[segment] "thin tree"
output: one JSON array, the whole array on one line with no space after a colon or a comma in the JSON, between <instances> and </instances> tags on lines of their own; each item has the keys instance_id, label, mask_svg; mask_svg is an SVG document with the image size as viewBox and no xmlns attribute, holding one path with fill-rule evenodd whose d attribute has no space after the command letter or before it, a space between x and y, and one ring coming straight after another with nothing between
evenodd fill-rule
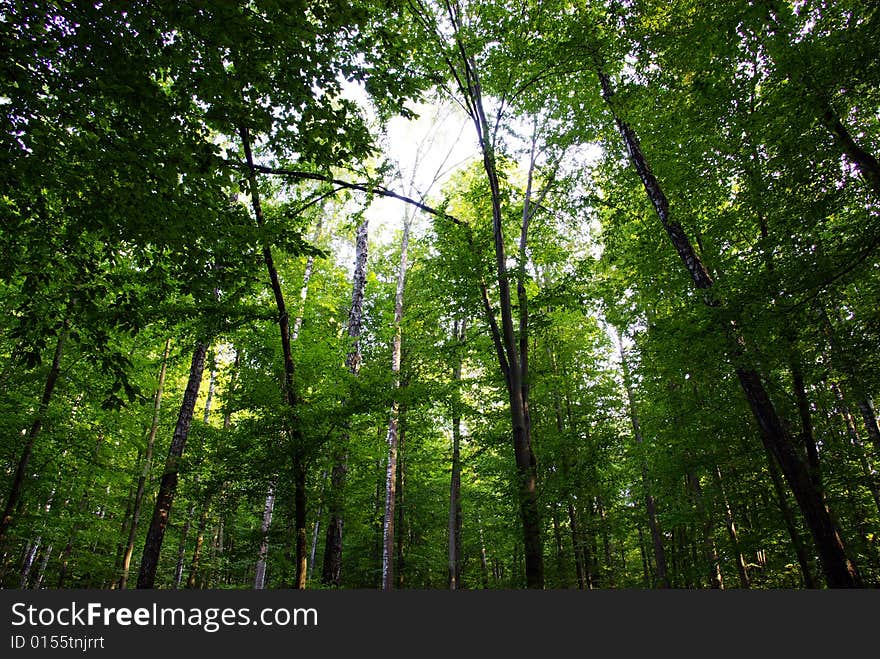
<instances>
[{"instance_id":1,"label":"thin tree","mask_svg":"<svg viewBox=\"0 0 880 659\"><path fill-rule=\"evenodd\" d=\"M453 323L453 336L458 348L453 369L454 396L452 404L452 428L453 438L450 485L450 497L448 521L448 544L449 586L450 590L456 590L461 588L462 509L461 504L461 459L460 455L461 443L461 403L462 361L461 348L464 344L466 336L466 319L462 318Z\"/></svg>"},{"instance_id":2,"label":"thin tree","mask_svg":"<svg viewBox=\"0 0 880 659\"><path fill-rule=\"evenodd\" d=\"M644 440L641 429L641 424L636 406L629 366L620 330L615 328L618 342L621 368L632 430L637 445L640 453L640 463L642 483L644 491L645 509L652 540L657 584L662 588L669 588L670 584L667 571L665 550L663 544L663 535L657 518L656 505L652 490L647 462L644 456Z\"/></svg>"},{"instance_id":3,"label":"thin tree","mask_svg":"<svg viewBox=\"0 0 880 659\"><path fill-rule=\"evenodd\" d=\"M144 495L146 482L150 474L155 443L158 428L162 398L167 367L167 362L171 345L171 338L167 338L165 343L156 392L154 397L153 414L147 438L144 460L141 473L138 480L133 506L119 582L119 589L127 588L131 559L137 535Z\"/></svg>"},{"instance_id":4,"label":"thin tree","mask_svg":"<svg viewBox=\"0 0 880 659\"><path fill-rule=\"evenodd\" d=\"M751 364L736 324L721 326L722 336L726 342L725 353L731 361L747 402L757 423L762 441L779 465L783 475L796 499L819 552L826 580L831 587L862 587L861 578L853 561L848 557L841 537L821 493L816 487L809 470L794 443L790 433L765 388L761 376ZM597 72L603 97L612 114L632 164L663 227L697 289L704 292L706 305L720 309L721 303L713 293L714 280L680 224L672 218L668 199L659 182L653 174L634 131L618 112L610 79L599 66Z\"/></svg>"}]
</instances>

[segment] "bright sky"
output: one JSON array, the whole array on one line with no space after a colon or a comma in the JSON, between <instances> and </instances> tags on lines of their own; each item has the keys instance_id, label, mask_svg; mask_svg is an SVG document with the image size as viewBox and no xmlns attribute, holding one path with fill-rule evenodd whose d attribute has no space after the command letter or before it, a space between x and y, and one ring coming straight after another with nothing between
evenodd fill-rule
<instances>
[{"instance_id":1,"label":"bright sky","mask_svg":"<svg viewBox=\"0 0 880 659\"><path fill-rule=\"evenodd\" d=\"M414 109L419 116L415 121L397 117L392 119L387 127L387 135L383 141L386 155L398 166L401 177L387 184L390 189L417 200L424 196L428 205L432 196L436 198L450 174L470 159L478 156L476 136L468 118L456 107L433 105L420 105ZM413 229L417 234L420 226L425 226L425 214L398 200L383 198L376 200L367 212L371 225L371 239L386 240L402 227L404 213L415 211Z\"/></svg>"}]
</instances>

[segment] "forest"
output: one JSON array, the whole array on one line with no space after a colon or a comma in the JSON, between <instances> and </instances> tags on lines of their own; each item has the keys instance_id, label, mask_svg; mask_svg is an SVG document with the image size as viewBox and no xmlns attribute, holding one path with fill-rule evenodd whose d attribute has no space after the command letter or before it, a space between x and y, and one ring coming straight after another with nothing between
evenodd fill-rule
<instances>
[{"instance_id":1,"label":"forest","mask_svg":"<svg viewBox=\"0 0 880 659\"><path fill-rule=\"evenodd\" d=\"M2 144L0 202L0 587L11 589L815 589L880 587L880 428L873 400L880 387L880 4L869 0L257 0L105 1L0 0Z\"/></svg>"}]
</instances>

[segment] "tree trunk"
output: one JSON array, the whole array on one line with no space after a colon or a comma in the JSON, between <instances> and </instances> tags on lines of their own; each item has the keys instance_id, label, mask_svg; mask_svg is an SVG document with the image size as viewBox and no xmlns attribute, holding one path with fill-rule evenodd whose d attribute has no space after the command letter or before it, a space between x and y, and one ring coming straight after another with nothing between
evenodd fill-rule
<instances>
[{"instance_id":1,"label":"tree trunk","mask_svg":"<svg viewBox=\"0 0 880 659\"><path fill-rule=\"evenodd\" d=\"M605 567L604 574L607 575L607 579L603 579L603 586L613 588L615 584L613 555L612 548L608 532L608 525L605 508L600 497L596 496L596 507L600 525L600 531L602 538L605 563Z\"/></svg>"},{"instance_id":2,"label":"tree trunk","mask_svg":"<svg viewBox=\"0 0 880 659\"><path fill-rule=\"evenodd\" d=\"M341 584L342 552L344 516L344 491L347 472L347 445L350 436L347 422L333 457L333 464L328 502L329 518L326 537L322 573L322 584L338 588ZM348 319L348 333L351 343L346 359L346 365L351 375L358 376L361 363L360 338L363 321L363 307L366 279L366 265L368 253L368 220L365 219L357 228L356 237L355 263L352 288L352 299Z\"/></svg>"},{"instance_id":3,"label":"tree trunk","mask_svg":"<svg viewBox=\"0 0 880 659\"><path fill-rule=\"evenodd\" d=\"M306 473L304 442L299 424L295 420L288 430L292 441L292 468L295 475L295 533L297 550L295 588L304 589L307 569L306 493L305 489ZM294 378L295 370L292 356L290 319L277 270L275 266L270 245L263 248L263 259L266 266L278 313L278 325L281 337L284 367L284 379L282 388L285 401L295 416L298 406L298 399L294 386ZM252 155L250 132L245 126L239 126L239 132L249 172L248 185L255 218L258 227L264 226L264 217L257 182L256 169Z\"/></svg>"},{"instance_id":4,"label":"tree trunk","mask_svg":"<svg viewBox=\"0 0 880 659\"><path fill-rule=\"evenodd\" d=\"M20 589L26 589L29 579L31 570L43 537L39 536L31 543L29 543L25 554L25 557L20 574Z\"/></svg>"},{"instance_id":5,"label":"tree trunk","mask_svg":"<svg viewBox=\"0 0 880 659\"><path fill-rule=\"evenodd\" d=\"M187 512L186 517L178 546L174 577L172 589L179 589L182 582L185 556L189 530L190 530L195 509L195 503L190 503Z\"/></svg>"},{"instance_id":6,"label":"tree trunk","mask_svg":"<svg viewBox=\"0 0 880 659\"><path fill-rule=\"evenodd\" d=\"M667 574L666 559L662 534L656 513L656 505L652 492L647 462L644 456L644 440L641 430L640 421L636 408L629 367L623 345L620 331L616 329L620 356L622 373L629 411L630 420L636 442L639 450L642 482L645 494L645 506L649 527L651 534L657 583L660 588L670 588L670 582Z\"/></svg>"},{"instance_id":7,"label":"tree trunk","mask_svg":"<svg viewBox=\"0 0 880 659\"><path fill-rule=\"evenodd\" d=\"M254 582L253 588L257 590L265 589L266 566L269 544L269 532L274 508L275 498L275 489L278 483L274 478L269 485L265 502L261 525L261 543L259 548L258 559L256 564Z\"/></svg>"},{"instance_id":8,"label":"tree trunk","mask_svg":"<svg viewBox=\"0 0 880 659\"><path fill-rule=\"evenodd\" d=\"M483 527L481 521L478 520L478 526L480 546L481 581L482 587L484 589L489 589L489 573L487 555Z\"/></svg>"},{"instance_id":9,"label":"tree trunk","mask_svg":"<svg viewBox=\"0 0 880 659\"><path fill-rule=\"evenodd\" d=\"M308 549L307 540L307 513L306 484L307 476L306 463L303 455L295 456L294 465L294 497L295 529L295 545L296 549L295 568L295 579L294 588L304 590L306 586Z\"/></svg>"},{"instance_id":10,"label":"tree trunk","mask_svg":"<svg viewBox=\"0 0 880 659\"><path fill-rule=\"evenodd\" d=\"M801 422L801 428L802 442L805 448L808 468L815 487L819 492L823 491L818 447L814 437L812 419L799 357L795 356L791 361L792 383Z\"/></svg>"},{"instance_id":11,"label":"tree trunk","mask_svg":"<svg viewBox=\"0 0 880 659\"><path fill-rule=\"evenodd\" d=\"M880 164L873 155L858 145L836 112L828 101L824 101L824 110L822 114L822 122L837 142L844 154L855 166L876 197L880 197Z\"/></svg>"},{"instance_id":12,"label":"tree trunk","mask_svg":"<svg viewBox=\"0 0 880 659\"><path fill-rule=\"evenodd\" d=\"M382 590L393 589L394 579L393 557L394 553L394 525L397 478L397 459L399 436L399 405L396 391L400 385L401 349L402 343L401 324L403 316L403 303L407 265L410 217L405 215L395 301L394 327L395 331L392 356L392 370L395 392L391 410L387 436L388 454L386 470L386 491L383 535Z\"/></svg>"},{"instance_id":13,"label":"tree trunk","mask_svg":"<svg viewBox=\"0 0 880 659\"><path fill-rule=\"evenodd\" d=\"M196 587L196 576L198 572L205 532L209 516L209 505L206 503L201 515L197 532L196 542L190 567L190 569L185 588L192 589Z\"/></svg>"},{"instance_id":14,"label":"tree trunk","mask_svg":"<svg viewBox=\"0 0 880 659\"><path fill-rule=\"evenodd\" d=\"M396 588L403 589L405 577L405 541L407 537L405 527L405 508L406 462L405 458L406 408L402 405L400 413L397 480L396 493L397 500L395 506L396 515L395 526L395 540L396 560L395 564Z\"/></svg>"},{"instance_id":15,"label":"tree trunk","mask_svg":"<svg viewBox=\"0 0 880 659\"><path fill-rule=\"evenodd\" d=\"M42 427L60 372L60 365L64 346L69 334L69 320L65 320L63 328L57 340L52 362L45 381L42 397L34 419L26 437L25 444L20 458L17 465L16 470L0 524L0 549L4 544L7 532L13 521L16 509L19 503L24 485L27 468L32 454L34 445Z\"/></svg>"},{"instance_id":16,"label":"tree trunk","mask_svg":"<svg viewBox=\"0 0 880 659\"><path fill-rule=\"evenodd\" d=\"M178 482L179 462L183 453L194 413L207 353L207 343L198 342L193 355L187 384L165 465L154 509L152 520L147 534L138 577L137 588L142 589L153 588L162 544Z\"/></svg>"},{"instance_id":17,"label":"tree trunk","mask_svg":"<svg viewBox=\"0 0 880 659\"><path fill-rule=\"evenodd\" d=\"M566 589L568 587L566 571L566 563L564 554L562 534L559 519L558 506L553 504L551 518L555 545L556 563L556 588Z\"/></svg>"},{"instance_id":18,"label":"tree trunk","mask_svg":"<svg viewBox=\"0 0 880 659\"><path fill-rule=\"evenodd\" d=\"M722 335L731 345L726 351L734 364L736 374L751 410L757 422L763 443L776 459L787 482L792 491L810 530L820 556L826 581L830 587L862 587L861 578L855 565L849 558L820 492L816 488L806 465L796 452L790 435L765 389L760 376L747 362L742 341L735 326L723 326ZM652 173L634 132L618 115L612 101L613 92L608 77L600 70L598 74L602 88L602 95L612 112L632 163L661 222L697 289L705 291L705 303L713 307L719 307L719 301L710 296L714 282L680 225L670 219L668 201L659 183Z\"/></svg>"},{"instance_id":19,"label":"tree trunk","mask_svg":"<svg viewBox=\"0 0 880 659\"><path fill-rule=\"evenodd\" d=\"M321 491L319 499L319 504L315 518L312 536L307 577L307 582L312 579L316 558L317 547L320 531L320 526L323 512L325 489L325 485L327 474L326 470L322 473L321 480Z\"/></svg>"},{"instance_id":20,"label":"tree trunk","mask_svg":"<svg viewBox=\"0 0 880 659\"><path fill-rule=\"evenodd\" d=\"M33 590L39 590L41 587L45 576L46 570L52 551L52 546L51 544L46 547L43 555L36 580L33 586Z\"/></svg>"},{"instance_id":21,"label":"tree trunk","mask_svg":"<svg viewBox=\"0 0 880 659\"><path fill-rule=\"evenodd\" d=\"M588 589L587 570L585 563L585 556L582 547L584 540L580 527L576 509L570 500L567 505L569 521L569 525L575 562L578 587L581 591Z\"/></svg>"},{"instance_id":22,"label":"tree trunk","mask_svg":"<svg viewBox=\"0 0 880 659\"><path fill-rule=\"evenodd\" d=\"M531 427L528 409L528 336L527 329L528 313L523 294L520 298L520 335L518 341L514 330L512 301L503 228L500 185L496 164L494 134L486 118L480 85L474 62L467 56L463 43L458 41L465 73L465 83L459 78L460 90L467 100L468 111L477 134L490 193L495 261L495 272L498 284L501 327L500 332L483 285L482 291L484 307L491 330L496 351L507 389L512 429L513 448L517 474L518 500L523 533L526 580L528 588L544 588L542 537L537 490L537 467L531 441ZM527 196L524 206L520 245L521 257L524 251L529 218L532 212ZM456 31L461 28L454 19ZM520 284L524 271L520 268Z\"/></svg>"},{"instance_id":23,"label":"tree trunk","mask_svg":"<svg viewBox=\"0 0 880 659\"><path fill-rule=\"evenodd\" d=\"M765 448L768 461L768 468L777 498L778 505L795 552L801 571L805 588L814 589L818 587L814 578L805 546L796 525L795 520L787 501L781 477L778 468L771 452Z\"/></svg>"},{"instance_id":24,"label":"tree trunk","mask_svg":"<svg viewBox=\"0 0 880 659\"><path fill-rule=\"evenodd\" d=\"M455 388L452 415L452 428L453 440L450 487L450 497L448 521L448 552L449 586L451 590L461 589L461 547L462 513L460 496L461 492L461 463L460 459L461 429L460 390L462 379L462 356L458 353L453 370L453 381ZM453 326L453 333L459 348L463 346L465 340L466 326L466 319L456 320Z\"/></svg>"},{"instance_id":25,"label":"tree trunk","mask_svg":"<svg viewBox=\"0 0 880 659\"><path fill-rule=\"evenodd\" d=\"M119 581L119 589L126 589L130 568L130 563L136 539L145 489L145 485L151 471L155 440L158 428L161 404L167 367L167 363L172 339L168 338L165 343L156 392L154 398L153 415L146 443L146 450L141 474L138 480L124 557L122 563L122 571Z\"/></svg>"},{"instance_id":26,"label":"tree trunk","mask_svg":"<svg viewBox=\"0 0 880 659\"><path fill-rule=\"evenodd\" d=\"M716 465L713 475L717 486L721 495L724 508L726 525L735 557L740 584L743 589L749 589L750 587L747 564L743 555L740 547L736 525L734 521L733 514L725 489L720 468Z\"/></svg>"}]
</instances>

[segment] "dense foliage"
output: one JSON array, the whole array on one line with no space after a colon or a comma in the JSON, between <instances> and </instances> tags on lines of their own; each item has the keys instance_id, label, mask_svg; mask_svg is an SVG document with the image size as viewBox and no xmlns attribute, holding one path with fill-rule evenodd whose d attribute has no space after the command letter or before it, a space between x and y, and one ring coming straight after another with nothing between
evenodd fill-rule
<instances>
[{"instance_id":1,"label":"dense foliage","mask_svg":"<svg viewBox=\"0 0 880 659\"><path fill-rule=\"evenodd\" d=\"M880 431L873 401L880 389L880 6L866 0L755 0L751 2L532 0L410 0L81 3L2 0L0 224L0 584L7 588L120 588L142 587L189 588L809 588L880 586ZM473 147L466 162L452 163L435 122L419 145L391 145L393 123L442 113L463 123L456 145ZM362 279L356 263L365 220L372 223ZM333 544L328 525L338 530L339 574L327 576ZM378 199L396 214L375 227Z\"/></svg>"}]
</instances>

